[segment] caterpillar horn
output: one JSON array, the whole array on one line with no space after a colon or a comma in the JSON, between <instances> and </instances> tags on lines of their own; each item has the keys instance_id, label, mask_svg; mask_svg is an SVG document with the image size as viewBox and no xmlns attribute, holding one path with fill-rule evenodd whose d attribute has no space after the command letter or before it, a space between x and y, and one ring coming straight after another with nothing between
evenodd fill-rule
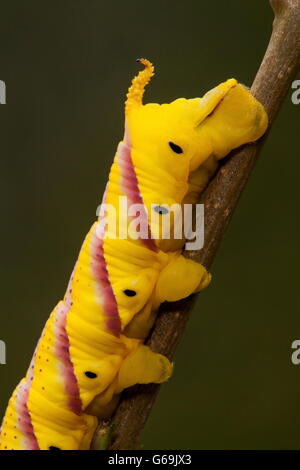
<instances>
[{"instance_id":1,"label":"caterpillar horn","mask_svg":"<svg viewBox=\"0 0 300 470\"><path fill-rule=\"evenodd\" d=\"M127 114L133 107L137 107L142 105L142 100L145 88L154 74L154 67L152 63L146 59L142 58L136 61L143 64L145 68L141 71L138 74L132 81L132 83L128 91L127 95L127 99L125 105L125 113Z\"/></svg>"}]
</instances>

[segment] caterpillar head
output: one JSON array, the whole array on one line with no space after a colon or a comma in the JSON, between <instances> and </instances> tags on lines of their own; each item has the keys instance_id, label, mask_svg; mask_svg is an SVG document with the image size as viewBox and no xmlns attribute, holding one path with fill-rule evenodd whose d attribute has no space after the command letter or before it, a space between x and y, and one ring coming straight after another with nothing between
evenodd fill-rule
<instances>
[{"instance_id":1,"label":"caterpillar head","mask_svg":"<svg viewBox=\"0 0 300 470\"><path fill-rule=\"evenodd\" d=\"M147 59L138 59L146 67L134 78L128 92L125 108L126 118L126 128L125 139L137 153L142 154L151 161L152 166L167 171L177 179L186 180L189 174L198 168L209 156L213 155L219 160L231 150L245 143L257 140L266 130L268 121L266 113L263 107L251 94L249 90L234 79L230 79L212 89L201 98L188 99L180 98L168 104L161 105L152 103L143 105L142 101L144 90L154 73L154 66Z\"/></svg>"}]
</instances>

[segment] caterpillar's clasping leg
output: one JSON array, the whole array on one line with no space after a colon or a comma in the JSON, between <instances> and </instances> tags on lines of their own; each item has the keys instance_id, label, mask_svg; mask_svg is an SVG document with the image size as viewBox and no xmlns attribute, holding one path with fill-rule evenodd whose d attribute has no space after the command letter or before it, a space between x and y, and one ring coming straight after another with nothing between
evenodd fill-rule
<instances>
[{"instance_id":1,"label":"caterpillar's clasping leg","mask_svg":"<svg viewBox=\"0 0 300 470\"><path fill-rule=\"evenodd\" d=\"M170 302L179 300L189 296L190 295L203 289L210 283L211 275L200 263L198 263L181 255L171 261L162 271L158 279L156 290L156 298L159 303L166 301Z\"/></svg>"},{"instance_id":2,"label":"caterpillar's clasping leg","mask_svg":"<svg viewBox=\"0 0 300 470\"><path fill-rule=\"evenodd\" d=\"M118 374L118 384L116 389L116 393L120 393L124 389L136 384L161 383L169 379L172 373L173 366L165 356L154 352L147 346L141 344L124 359Z\"/></svg>"}]
</instances>

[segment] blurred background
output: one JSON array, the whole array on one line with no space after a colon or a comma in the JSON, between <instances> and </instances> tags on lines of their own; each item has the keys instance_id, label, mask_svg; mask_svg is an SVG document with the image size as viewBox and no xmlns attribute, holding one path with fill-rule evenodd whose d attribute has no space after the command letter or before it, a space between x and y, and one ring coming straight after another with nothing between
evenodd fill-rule
<instances>
[{"instance_id":1,"label":"blurred background","mask_svg":"<svg viewBox=\"0 0 300 470\"><path fill-rule=\"evenodd\" d=\"M270 37L273 15L267 0L230 0L220 2L196 1L106 2L98 0L1 2L0 37L0 77L7 85L7 104L0 107L1 191L1 309L0 338L7 344L7 365L0 365L0 417L4 411L10 394L25 372L45 321L54 306L63 295L83 238L94 220L96 207L100 202L116 146L123 134L123 102L130 81L140 67L135 62L136 57L145 56L155 63L157 74L145 94L145 102L168 102L178 97L197 97L226 78L233 77L250 86ZM144 448L149 449L300 449L300 367L291 363L291 342L300 337L299 293L300 235L299 198L299 129L300 107L291 103L292 89L271 133L233 219L212 269L214 278L210 287L201 294L176 358L174 376L163 388L143 435Z\"/></svg>"}]
</instances>

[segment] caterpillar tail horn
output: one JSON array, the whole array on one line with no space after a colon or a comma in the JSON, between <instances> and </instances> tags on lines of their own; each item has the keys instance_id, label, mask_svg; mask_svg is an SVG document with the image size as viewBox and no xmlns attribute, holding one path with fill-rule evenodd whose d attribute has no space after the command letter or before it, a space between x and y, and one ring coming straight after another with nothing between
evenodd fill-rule
<instances>
[{"instance_id":1,"label":"caterpillar tail horn","mask_svg":"<svg viewBox=\"0 0 300 470\"><path fill-rule=\"evenodd\" d=\"M146 86L149 82L151 78L154 74L154 67L152 63L148 59L141 58L136 61L143 64L145 68L141 71L138 74L132 81L132 83L128 91L127 95L127 99L125 105L125 111L126 115L133 107L138 107L142 105L142 100Z\"/></svg>"}]
</instances>

